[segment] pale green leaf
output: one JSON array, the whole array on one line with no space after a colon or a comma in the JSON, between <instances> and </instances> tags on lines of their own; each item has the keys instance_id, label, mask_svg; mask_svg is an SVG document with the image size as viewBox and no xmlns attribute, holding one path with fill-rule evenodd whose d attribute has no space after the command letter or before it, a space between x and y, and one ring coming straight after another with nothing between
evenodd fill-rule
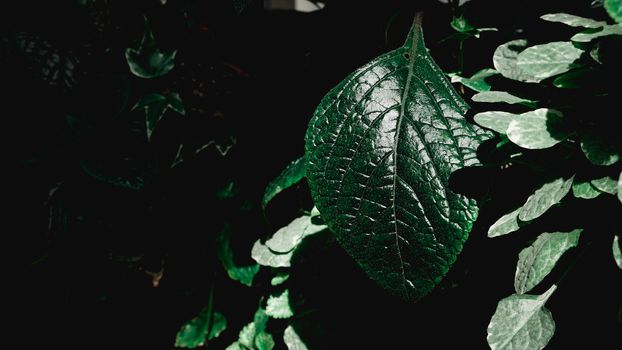
<instances>
[{"instance_id":1,"label":"pale green leaf","mask_svg":"<svg viewBox=\"0 0 622 350\"><path fill-rule=\"evenodd\" d=\"M228 346L225 350L246 350L246 348L237 341Z\"/></svg>"},{"instance_id":2,"label":"pale green leaf","mask_svg":"<svg viewBox=\"0 0 622 350\"><path fill-rule=\"evenodd\" d=\"M578 33L571 37L571 40L577 42L589 42L597 38L613 35L622 35L622 26L616 24L612 25L608 25L600 29L588 29L579 33Z\"/></svg>"},{"instance_id":3,"label":"pale green leaf","mask_svg":"<svg viewBox=\"0 0 622 350\"><path fill-rule=\"evenodd\" d=\"M501 45L496 49L493 55L493 64L496 70L505 77L511 79L524 82L538 82L540 80L524 71L517 65L517 59L519 54L527 48L527 41L523 39L514 40Z\"/></svg>"},{"instance_id":4,"label":"pale green leaf","mask_svg":"<svg viewBox=\"0 0 622 350\"><path fill-rule=\"evenodd\" d=\"M284 330L283 340L288 350L307 350L309 349L291 325Z\"/></svg>"},{"instance_id":5,"label":"pale green leaf","mask_svg":"<svg viewBox=\"0 0 622 350\"><path fill-rule=\"evenodd\" d=\"M521 104L532 107L535 106L537 101L525 99L515 96L507 92L501 91L486 91L475 94L471 99L476 102L495 103Z\"/></svg>"},{"instance_id":6,"label":"pale green leaf","mask_svg":"<svg viewBox=\"0 0 622 350\"><path fill-rule=\"evenodd\" d=\"M575 66L574 62L583 54L583 50L577 48L570 42L552 42L550 43L533 46L526 49L519 54L517 58L517 65L521 70L540 81L545 79L568 71Z\"/></svg>"},{"instance_id":7,"label":"pale green leaf","mask_svg":"<svg viewBox=\"0 0 622 350\"><path fill-rule=\"evenodd\" d=\"M622 0L605 0L604 2L604 6L609 16L617 22L622 24Z\"/></svg>"},{"instance_id":8,"label":"pale green leaf","mask_svg":"<svg viewBox=\"0 0 622 350\"><path fill-rule=\"evenodd\" d=\"M616 263L619 268L622 269L622 253L619 241L619 237L618 236L614 236L612 247L613 256Z\"/></svg>"},{"instance_id":9,"label":"pale green leaf","mask_svg":"<svg viewBox=\"0 0 622 350\"><path fill-rule=\"evenodd\" d=\"M448 74L451 79L451 82L457 82L475 91L481 92L490 90L491 87L490 84L485 81L485 79L494 75L499 74L496 70L488 68L479 71L474 74L469 78L462 77L456 74Z\"/></svg>"},{"instance_id":10,"label":"pale green leaf","mask_svg":"<svg viewBox=\"0 0 622 350\"><path fill-rule=\"evenodd\" d=\"M467 19L462 16L459 17L453 17L450 23L451 27L455 30L462 33L471 31L477 28L473 27L467 20Z\"/></svg>"},{"instance_id":11,"label":"pale green leaf","mask_svg":"<svg viewBox=\"0 0 622 350\"><path fill-rule=\"evenodd\" d=\"M142 78L154 78L162 76L171 71L175 66L174 61L177 51L175 50L163 53L157 48L154 37L149 24L145 18L145 33L138 48L126 48L125 55L130 71L135 75Z\"/></svg>"},{"instance_id":12,"label":"pale green leaf","mask_svg":"<svg viewBox=\"0 0 622 350\"><path fill-rule=\"evenodd\" d=\"M269 296L266 307L266 314L272 318L283 319L288 318L293 316L294 314L290 306L289 299L289 292L287 289L278 294Z\"/></svg>"},{"instance_id":13,"label":"pale green leaf","mask_svg":"<svg viewBox=\"0 0 622 350\"><path fill-rule=\"evenodd\" d=\"M488 233L488 237L492 238L507 234L516 231L520 228L518 220L518 215L522 208L519 208L503 216L499 219L489 228Z\"/></svg>"},{"instance_id":14,"label":"pale green leaf","mask_svg":"<svg viewBox=\"0 0 622 350\"><path fill-rule=\"evenodd\" d=\"M557 22L565 24L573 27L596 28L602 27L606 25L606 22L602 21L598 21L591 19L565 13L554 13L541 16L541 19L552 22Z\"/></svg>"},{"instance_id":15,"label":"pale green leaf","mask_svg":"<svg viewBox=\"0 0 622 350\"><path fill-rule=\"evenodd\" d=\"M235 264L234 259L234 252L230 244L230 229L228 224L221 232L217 238L217 255L231 279L238 281L247 286L251 286L255 275L256 275L259 269L259 265L253 265L240 267Z\"/></svg>"},{"instance_id":16,"label":"pale green leaf","mask_svg":"<svg viewBox=\"0 0 622 350\"><path fill-rule=\"evenodd\" d=\"M321 231L328 227L325 225L316 225L312 223L311 217L306 215L295 219L288 225L280 229L269 239L265 243L272 252L279 253L287 253L293 250L301 242L303 238Z\"/></svg>"},{"instance_id":17,"label":"pale green leaf","mask_svg":"<svg viewBox=\"0 0 622 350\"><path fill-rule=\"evenodd\" d=\"M273 181L272 181L267 185L262 199L261 204L264 209L267 205L277 194L299 182L306 176L306 165L304 157L301 157L291 162Z\"/></svg>"},{"instance_id":18,"label":"pale green leaf","mask_svg":"<svg viewBox=\"0 0 622 350\"><path fill-rule=\"evenodd\" d=\"M577 246L582 229L577 229L570 232L566 232L544 233L540 234L534 243L520 252L515 277L514 285L517 293L522 294L528 292L544 279L552 270L557 262L565 252L569 249Z\"/></svg>"},{"instance_id":19,"label":"pale green leaf","mask_svg":"<svg viewBox=\"0 0 622 350\"><path fill-rule=\"evenodd\" d=\"M587 199L591 199L595 198L601 194L602 192L597 189L588 181L577 181L575 180L572 185L573 195L577 198Z\"/></svg>"},{"instance_id":20,"label":"pale green leaf","mask_svg":"<svg viewBox=\"0 0 622 350\"><path fill-rule=\"evenodd\" d=\"M260 242L258 239L254 244L251 251L251 256L259 265L273 267L277 268L280 267L291 267L291 259L293 255L294 251L282 254L273 252L265 245Z\"/></svg>"},{"instance_id":21,"label":"pale green leaf","mask_svg":"<svg viewBox=\"0 0 622 350\"><path fill-rule=\"evenodd\" d=\"M553 181L546 183L531 195L530 195L520 211L518 217L522 221L530 221L542 215L550 208L561 201L564 196L569 192L574 179L574 176L567 180L560 178Z\"/></svg>"},{"instance_id":22,"label":"pale green leaf","mask_svg":"<svg viewBox=\"0 0 622 350\"><path fill-rule=\"evenodd\" d=\"M622 203L622 172L621 172L618 180L617 187L617 194L618 198Z\"/></svg>"},{"instance_id":23,"label":"pale green leaf","mask_svg":"<svg viewBox=\"0 0 622 350\"><path fill-rule=\"evenodd\" d=\"M479 113L474 116L474 121L479 125L495 131L501 134L506 134L508 128L513 118L518 116L515 114L506 112L498 111L490 111L486 112Z\"/></svg>"},{"instance_id":24,"label":"pale green leaf","mask_svg":"<svg viewBox=\"0 0 622 350\"><path fill-rule=\"evenodd\" d=\"M605 192L614 195L617 193L618 187L618 182L620 181L616 181L613 177L606 176L605 177L597 179L592 180L591 183L594 187L603 192Z\"/></svg>"},{"instance_id":25,"label":"pale green leaf","mask_svg":"<svg viewBox=\"0 0 622 350\"><path fill-rule=\"evenodd\" d=\"M514 294L500 301L497 306L496 310L488 326L487 337L488 343L492 350L541 350L546 346L554 334L555 328L555 323L549 310L544 307L546 302L555 290L557 286L553 285L547 292L540 296L523 294Z\"/></svg>"},{"instance_id":26,"label":"pale green leaf","mask_svg":"<svg viewBox=\"0 0 622 350\"><path fill-rule=\"evenodd\" d=\"M270 282L272 286L276 286L282 284L289 279L290 276L289 273L280 271L271 279L271 282Z\"/></svg>"},{"instance_id":27,"label":"pale green leaf","mask_svg":"<svg viewBox=\"0 0 622 350\"><path fill-rule=\"evenodd\" d=\"M517 145L523 148L530 149L542 149L551 147L565 139L569 134L563 130L563 114L557 110L541 108L536 110L524 113L512 119L507 129L507 135L510 140Z\"/></svg>"},{"instance_id":28,"label":"pale green leaf","mask_svg":"<svg viewBox=\"0 0 622 350\"><path fill-rule=\"evenodd\" d=\"M254 341L256 333L256 327L254 322L252 322L243 327L239 334L239 338L238 342L242 345L247 348L252 349L254 345Z\"/></svg>"},{"instance_id":29,"label":"pale green leaf","mask_svg":"<svg viewBox=\"0 0 622 350\"><path fill-rule=\"evenodd\" d=\"M259 332L255 338L255 346L257 350L270 350L274 349L275 343L271 334L264 332Z\"/></svg>"},{"instance_id":30,"label":"pale green leaf","mask_svg":"<svg viewBox=\"0 0 622 350\"><path fill-rule=\"evenodd\" d=\"M581 139L581 148L587 159L595 165L606 166L611 165L619 161L621 156L620 149L606 139L601 135L593 133L587 133Z\"/></svg>"}]
</instances>

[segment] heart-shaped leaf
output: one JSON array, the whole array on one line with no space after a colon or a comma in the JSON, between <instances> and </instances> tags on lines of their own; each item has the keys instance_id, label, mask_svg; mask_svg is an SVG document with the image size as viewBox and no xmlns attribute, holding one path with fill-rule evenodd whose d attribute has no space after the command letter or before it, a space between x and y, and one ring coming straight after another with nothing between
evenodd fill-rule
<instances>
[{"instance_id":1,"label":"heart-shaped leaf","mask_svg":"<svg viewBox=\"0 0 622 350\"><path fill-rule=\"evenodd\" d=\"M154 36L148 21L145 17L145 33L138 48L127 48L125 52L125 56L130 70L133 74L141 78L154 78L162 76L171 71L175 66L174 61L177 51L175 50L163 53L157 48Z\"/></svg>"},{"instance_id":2,"label":"heart-shaped leaf","mask_svg":"<svg viewBox=\"0 0 622 350\"><path fill-rule=\"evenodd\" d=\"M478 163L475 150L490 134L465 120L463 116L468 107L451 86L440 69L428 54L419 25L415 23L403 47L380 56L356 71L330 91L322 100L309 124L306 137L307 177L315 204L338 241L372 279L394 294L411 301L423 297L441 280L456 259L477 215L478 209L475 201L452 192L448 185L449 176L455 170Z\"/></svg>"}]
</instances>

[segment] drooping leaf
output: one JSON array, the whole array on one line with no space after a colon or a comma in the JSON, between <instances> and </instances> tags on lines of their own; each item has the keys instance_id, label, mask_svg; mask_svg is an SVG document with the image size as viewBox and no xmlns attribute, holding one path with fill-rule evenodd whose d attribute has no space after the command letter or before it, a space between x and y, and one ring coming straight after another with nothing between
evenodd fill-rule
<instances>
[{"instance_id":1,"label":"drooping leaf","mask_svg":"<svg viewBox=\"0 0 622 350\"><path fill-rule=\"evenodd\" d=\"M185 115L185 110L179 94L175 93L172 93L167 96L165 96L155 93L142 97L131 110L144 109L146 117L146 131L148 140L151 140L151 136L157 124L162 118L164 116L168 109L170 109L182 115Z\"/></svg>"},{"instance_id":2,"label":"drooping leaf","mask_svg":"<svg viewBox=\"0 0 622 350\"><path fill-rule=\"evenodd\" d=\"M516 231L520 228L518 220L518 215L522 208L519 208L503 216L499 219L489 228L488 233L488 237L492 238L507 234Z\"/></svg>"},{"instance_id":3,"label":"drooping leaf","mask_svg":"<svg viewBox=\"0 0 622 350\"><path fill-rule=\"evenodd\" d=\"M304 157L301 157L291 162L273 181L272 181L267 185L261 203L264 209L273 198L282 191L292 186L300 181L305 177L306 171L306 165Z\"/></svg>"},{"instance_id":4,"label":"drooping leaf","mask_svg":"<svg viewBox=\"0 0 622 350\"><path fill-rule=\"evenodd\" d=\"M217 238L217 255L231 279L238 281L243 284L250 287L252 284L253 280L259 269L259 265L254 264L254 265L240 267L235 264L234 257L234 252L231 246L230 239L230 229L227 225L221 232Z\"/></svg>"},{"instance_id":5,"label":"drooping leaf","mask_svg":"<svg viewBox=\"0 0 622 350\"><path fill-rule=\"evenodd\" d=\"M544 214L548 209L562 200L570 190L574 177L574 176L567 180L559 178L550 182L546 183L531 195L530 195L520 211L518 217L522 221L530 221Z\"/></svg>"},{"instance_id":6,"label":"drooping leaf","mask_svg":"<svg viewBox=\"0 0 622 350\"><path fill-rule=\"evenodd\" d=\"M542 149L551 147L565 139L569 133L564 130L563 123L563 114L557 110L541 108L536 110L524 113L512 119L507 129L507 135L510 140L517 145L523 148L530 149Z\"/></svg>"},{"instance_id":7,"label":"drooping leaf","mask_svg":"<svg viewBox=\"0 0 622 350\"><path fill-rule=\"evenodd\" d=\"M616 24L612 25L608 25L598 29L588 29L579 33L578 33L571 37L571 40L575 42L589 42L597 38L613 35L622 35L622 26Z\"/></svg>"},{"instance_id":8,"label":"drooping leaf","mask_svg":"<svg viewBox=\"0 0 622 350\"><path fill-rule=\"evenodd\" d=\"M311 217L306 215L295 219L288 225L280 229L269 239L265 243L270 250L276 253L287 253L291 251L301 242L303 238L321 231L328 227L324 225L316 225L311 222Z\"/></svg>"},{"instance_id":9,"label":"drooping leaf","mask_svg":"<svg viewBox=\"0 0 622 350\"><path fill-rule=\"evenodd\" d=\"M524 82L538 82L540 80L524 71L517 65L517 59L519 54L526 49L528 45L527 41L523 39L514 40L501 45L496 49L493 55L493 64L496 70L505 77L511 79Z\"/></svg>"},{"instance_id":10,"label":"drooping leaf","mask_svg":"<svg viewBox=\"0 0 622 350\"><path fill-rule=\"evenodd\" d=\"M522 104L531 107L535 107L536 101L525 99L518 97L506 92L502 91L487 91L483 92L476 93L471 99L476 102L497 103Z\"/></svg>"},{"instance_id":11,"label":"drooping leaf","mask_svg":"<svg viewBox=\"0 0 622 350\"><path fill-rule=\"evenodd\" d=\"M617 265L621 270L622 268L622 253L619 241L619 237L615 235L613 240L612 247L612 251L614 259Z\"/></svg>"},{"instance_id":12,"label":"drooping leaf","mask_svg":"<svg viewBox=\"0 0 622 350\"><path fill-rule=\"evenodd\" d=\"M391 292L408 300L416 300L427 294L441 279L455 260L477 214L476 202L454 193L448 187L449 174L460 168L477 164L475 150L482 141L489 137L487 132L467 122L463 117L467 107L427 53L419 25L414 25L404 46L377 58L355 72L330 91L322 100L309 124L306 136L307 177L315 204L338 241L372 279Z\"/></svg>"},{"instance_id":13,"label":"drooping leaf","mask_svg":"<svg viewBox=\"0 0 622 350\"><path fill-rule=\"evenodd\" d=\"M271 317L278 319L283 319L288 318L293 316L294 314L290 306L289 299L289 290L286 289L277 295L273 295L269 296L266 306L266 314Z\"/></svg>"},{"instance_id":14,"label":"drooping leaf","mask_svg":"<svg viewBox=\"0 0 622 350\"><path fill-rule=\"evenodd\" d=\"M288 350L308 350L308 348L292 326L288 326L284 331L283 340Z\"/></svg>"},{"instance_id":15,"label":"drooping leaf","mask_svg":"<svg viewBox=\"0 0 622 350\"><path fill-rule=\"evenodd\" d=\"M175 50L163 53L157 47L154 36L148 21L145 18L145 33L138 48L127 48L125 52L125 56L130 70L133 74L141 78L154 78L162 76L171 71L174 67L174 61L177 51Z\"/></svg>"},{"instance_id":16,"label":"drooping leaf","mask_svg":"<svg viewBox=\"0 0 622 350\"><path fill-rule=\"evenodd\" d=\"M596 188L601 191L604 192L614 195L617 193L618 185L618 181L617 181L611 177L607 176L605 176L605 177L597 179L591 180L591 184Z\"/></svg>"},{"instance_id":17,"label":"drooping leaf","mask_svg":"<svg viewBox=\"0 0 622 350\"><path fill-rule=\"evenodd\" d=\"M497 306L496 310L488 326L488 332L487 341L492 350L515 350L519 349L540 350L546 346L554 334L555 328L555 323L549 310L544 307L545 304L557 287L554 284L548 291L539 296L523 294L514 294L500 301Z\"/></svg>"},{"instance_id":18,"label":"drooping leaf","mask_svg":"<svg viewBox=\"0 0 622 350\"><path fill-rule=\"evenodd\" d=\"M517 66L524 72L535 78L537 82L545 79L568 71L575 66L575 61L578 60L584 51L576 47L570 42L553 42L545 44L532 46L519 53L517 59Z\"/></svg>"},{"instance_id":19,"label":"drooping leaf","mask_svg":"<svg viewBox=\"0 0 622 350\"><path fill-rule=\"evenodd\" d=\"M518 115L506 112L498 111L489 111L485 112L479 113L474 116L474 121L478 124L482 126L490 129L502 134L506 134L508 128L512 119Z\"/></svg>"},{"instance_id":20,"label":"drooping leaf","mask_svg":"<svg viewBox=\"0 0 622 350\"><path fill-rule=\"evenodd\" d=\"M578 198L591 199L595 198L603 193L596 188L588 181L580 181L574 180L572 187L573 195Z\"/></svg>"},{"instance_id":21,"label":"drooping leaf","mask_svg":"<svg viewBox=\"0 0 622 350\"><path fill-rule=\"evenodd\" d=\"M496 70L488 68L479 71L474 74L469 78L462 77L456 74L447 74L451 79L452 83L458 82L471 89L478 92L487 91L491 88L490 84L485 81L486 78L499 74Z\"/></svg>"},{"instance_id":22,"label":"drooping leaf","mask_svg":"<svg viewBox=\"0 0 622 350\"><path fill-rule=\"evenodd\" d=\"M598 21L591 19L565 13L554 13L541 16L541 19L552 22L557 22L565 24L574 27L595 28L599 28L605 26L606 22L602 21Z\"/></svg>"},{"instance_id":23,"label":"drooping leaf","mask_svg":"<svg viewBox=\"0 0 622 350\"><path fill-rule=\"evenodd\" d=\"M566 232L544 233L540 234L534 243L520 252L514 282L515 289L518 294L523 294L528 292L539 283L550 273L561 256L569 249L577 246L582 229L577 229L570 232Z\"/></svg>"},{"instance_id":24,"label":"drooping leaf","mask_svg":"<svg viewBox=\"0 0 622 350\"><path fill-rule=\"evenodd\" d=\"M604 2L604 6L609 16L617 22L622 24L622 0L605 0Z\"/></svg>"},{"instance_id":25,"label":"drooping leaf","mask_svg":"<svg viewBox=\"0 0 622 350\"><path fill-rule=\"evenodd\" d=\"M186 323L181 327L176 336L175 345L177 347L188 348L195 348L203 346L208 341L216 338L227 328L227 322L225 317L221 314L217 312L212 312L211 308L209 305L201 311L199 315Z\"/></svg>"},{"instance_id":26,"label":"drooping leaf","mask_svg":"<svg viewBox=\"0 0 622 350\"><path fill-rule=\"evenodd\" d=\"M611 165L619 161L621 156L621 152L619 148L614 146L613 143L606 139L601 135L594 133L587 133L581 139L581 148L587 159L595 165L606 166Z\"/></svg>"}]
</instances>

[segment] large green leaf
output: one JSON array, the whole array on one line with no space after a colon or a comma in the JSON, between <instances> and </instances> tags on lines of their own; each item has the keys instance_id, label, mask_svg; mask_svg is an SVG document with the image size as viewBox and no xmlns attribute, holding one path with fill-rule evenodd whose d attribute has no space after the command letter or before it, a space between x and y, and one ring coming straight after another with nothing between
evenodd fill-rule
<instances>
[{"instance_id":1,"label":"large green leaf","mask_svg":"<svg viewBox=\"0 0 622 350\"><path fill-rule=\"evenodd\" d=\"M138 48L126 48L125 55L130 71L135 75L142 78L154 78L162 76L171 71L174 67L174 61L177 51L175 50L163 53L157 47L154 36L148 21L145 18L145 33Z\"/></svg>"},{"instance_id":2,"label":"large green leaf","mask_svg":"<svg viewBox=\"0 0 622 350\"><path fill-rule=\"evenodd\" d=\"M566 72L574 67L574 62L579 59L584 50L577 48L570 42L552 42L545 44L532 46L519 53L517 59L517 66L523 71L534 78L538 81Z\"/></svg>"},{"instance_id":3,"label":"large green leaf","mask_svg":"<svg viewBox=\"0 0 622 350\"><path fill-rule=\"evenodd\" d=\"M462 118L468 107L453 89L427 52L419 25L414 25L404 46L378 57L352 74L330 91L322 100L309 124L306 137L307 177L315 204L338 241L372 279L391 292L408 300L416 300L427 294L444 276L462 248L478 212L476 202L451 191L448 186L449 175L455 170L478 163L475 150L490 134Z\"/></svg>"},{"instance_id":4,"label":"large green leaf","mask_svg":"<svg viewBox=\"0 0 622 350\"><path fill-rule=\"evenodd\" d=\"M239 282L247 286L251 286L255 275L256 275L259 269L259 265L256 264L247 266L238 266L234 260L234 253L230 243L230 230L229 226L226 226L217 238L217 253L218 257L222 263L230 278Z\"/></svg>"},{"instance_id":5,"label":"large green leaf","mask_svg":"<svg viewBox=\"0 0 622 350\"><path fill-rule=\"evenodd\" d=\"M519 258L516 271L514 284L517 294L523 294L528 292L539 283L550 273L561 256L569 249L577 246L582 229L577 229L570 232L541 233L532 245L522 250L519 254Z\"/></svg>"},{"instance_id":6,"label":"large green leaf","mask_svg":"<svg viewBox=\"0 0 622 350\"><path fill-rule=\"evenodd\" d=\"M557 286L553 285L549 290L542 295L537 296L524 294L514 294L500 301L497 306L495 313L489 323L487 341L492 350L539 350L544 348L552 337L555 330L555 323L549 310L544 307L546 302L555 290Z\"/></svg>"},{"instance_id":7,"label":"large green leaf","mask_svg":"<svg viewBox=\"0 0 622 350\"><path fill-rule=\"evenodd\" d=\"M531 195L530 195L520 211L518 217L522 221L530 221L542 215L550 208L562 200L570 190L574 177L572 177L567 180L559 178L547 183L542 186Z\"/></svg>"},{"instance_id":8,"label":"large green leaf","mask_svg":"<svg viewBox=\"0 0 622 350\"><path fill-rule=\"evenodd\" d=\"M602 21L598 21L591 19L565 13L554 13L550 14L546 14L540 17L544 20L552 22L557 22L565 24L574 27L595 28L599 28L605 26L606 22Z\"/></svg>"},{"instance_id":9,"label":"large green leaf","mask_svg":"<svg viewBox=\"0 0 622 350\"><path fill-rule=\"evenodd\" d=\"M306 171L306 164L304 156L293 161L272 181L267 185L261 203L264 209L273 198L282 191L292 186L300 181L305 177Z\"/></svg>"},{"instance_id":10,"label":"large green leaf","mask_svg":"<svg viewBox=\"0 0 622 350\"><path fill-rule=\"evenodd\" d=\"M523 148L530 149L542 149L551 147L565 139L569 135L564 129L563 114L557 110L541 108L536 110L524 113L512 119L507 129L507 135L510 140L517 145Z\"/></svg>"},{"instance_id":11,"label":"large green leaf","mask_svg":"<svg viewBox=\"0 0 622 350\"><path fill-rule=\"evenodd\" d=\"M604 6L607 12L610 16L613 19L617 22L622 24L622 0L605 0L604 2Z\"/></svg>"},{"instance_id":12,"label":"large green leaf","mask_svg":"<svg viewBox=\"0 0 622 350\"><path fill-rule=\"evenodd\" d=\"M538 82L539 80L521 69L517 64L517 59L519 54L526 49L528 44L526 40L522 39L514 40L501 45L496 49L493 55L493 64L496 70L505 77L514 80L526 82Z\"/></svg>"}]
</instances>

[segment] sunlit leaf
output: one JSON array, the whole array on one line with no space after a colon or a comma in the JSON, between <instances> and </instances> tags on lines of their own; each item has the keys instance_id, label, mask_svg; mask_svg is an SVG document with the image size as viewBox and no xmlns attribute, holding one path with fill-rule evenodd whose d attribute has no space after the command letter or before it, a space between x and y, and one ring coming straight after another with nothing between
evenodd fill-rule
<instances>
[{"instance_id":1,"label":"sunlit leaf","mask_svg":"<svg viewBox=\"0 0 622 350\"><path fill-rule=\"evenodd\" d=\"M271 317L281 319L292 317L294 314L290 306L289 299L289 290L286 289L277 295L273 295L269 296L266 306L266 314Z\"/></svg>"},{"instance_id":2,"label":"sunlit leaf","mask_svg":"<svg viewBox=\"0 0 622 350\"><path fill-rule=\"evenodd\" d=\"M518 216L522 208L519 208L507 214L506 214L499 219L489 228L488 233L488 237L492 238L510 233L516 231L520 228L518 220Z\"/></svg>"},{"instance_id":3,"label":"sunlit leaf","mask_svg":"<svg viewBox=\"0 0 622 350\"><path fill-rule=\"evenodd\" d=\"M506 112L498 111L489 111L485 112L479 113L474 116L474 121L481 126L488 128L502 134L506 134L508 128L512 119L518 115Z\"/></svg>"},{"instance_id":4,"label":"sunlit leaf","mask_svg":"<svg viewBox=\"0 0 622 350\"><path fill-rule=\"evenodd\" d=\"M553 181L546 183L532 194L529 197L521 209L518 218L522 221L530 221L542 215L550 208L561 201L566 195L569 192L574 179L574 176L567 180L560 178Z\"/></svg>"},{"instance_id":5,"label":"sunlit leaf","mask_svg":"<svg viewBox=\"0 0 622 350\"><path fill-rule=\"evenodd\" d=\"M550 14L546 14L540 17L544 20L552 22L557 22L565 24L573 27L596 28L602 27L606 25L606 22L602 21L598 21L591 19L565 13L554 13Z\"/></svg>"},{"instance_id":6,"label":"sunlit leaf","mask_svg":"<svg viewBox=\"0 0 622 350\"><path fill-rule=\"evenodd\" d=\"M551 147L565 139L569 133L565 131L564 125L563 114L557 110L541 108L536 110L524 113L512 119L507 129L507 135L510 140L517 145L523 148L530 149L542 149Z\"/></svg>"},{"instance_id":7,"label":"sunlit leaf","mask_svg":"<svg viewBox=\"0 0 622 350\"><path fill-rule=\"evenodd\" d=\"M517 64L518 68L538 81L566 72L575 66L575 62L580 58L584 51L576 47L570 42L553 42L545 44L532 46L519 53L517 59Z\"/></svg>"},{"instance_id":8,"label":"sunlit leaf","mask_svg":"<svg viewBox=\"0 0 622 350\"><path fill-rule=\"evenodd\" d=\"M520 104L527 105L525 106L533 107L536 105L536 101L522 98L518 97L506 92L502 91L487 91L483 92L476 93L471 99L476 102L495 103Z\"/></svg>"},{"instance_id":9,"label":"sunlit leaf","mask_svg":"<svg viewBox=\"0 0 622 350\"><path fill-rule=\"evenodd\" d=\"M608 25L602 28L596 29L588 29L579 33L578 33L571 37L571 40L577 42L589 42L597 38L613 35L618 35L618 36L622 35L622 26L616 24L614 25Z\"/></svg>"},{"instance_id":10,"label":"sunlit leaf","mask_svg":"<svg viewBox=\"0 0 622 350\"><path fill-rule=\"evenodd\" d=\"M521 39L518 40L514 40L501 45L496 49L493 55L493 64L496 70L505 77L511 79L524 82L537 82L541 80L524 71L518 66L517 56L528 47L527 40Z\"/></svg>"}]
</instances>

